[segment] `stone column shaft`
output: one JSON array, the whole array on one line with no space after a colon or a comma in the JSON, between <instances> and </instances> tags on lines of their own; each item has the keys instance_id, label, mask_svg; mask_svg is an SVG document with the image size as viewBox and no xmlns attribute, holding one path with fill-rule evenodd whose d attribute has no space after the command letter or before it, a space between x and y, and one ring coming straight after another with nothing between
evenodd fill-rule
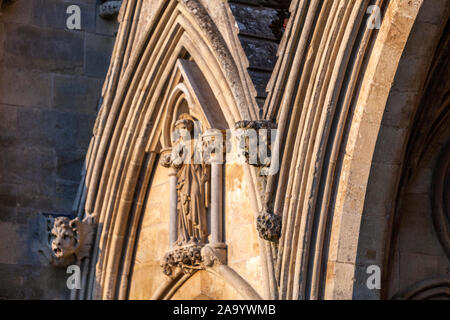
<instances>
[{"instance_id":1,"label":"stone column shaft","mask_svg":"<svg viewBox=\"0 0 450 320\"><path fill-rule=\"evenodd\" d=\"M219 243L223 242L222 231L222 164L212 163L211 166L211 229L212 243Z\"/></svg>"},{"instance_id":2,"label":"stone column shaft","mask_svg":"<svg viewBox=\"0 0 450 320\"><path fill-rule=\"evenodd\" d=\"M177 205L177 177L175 169L171 168L169 173L170 189L170 213L169 218L170 216L169 233L169 244L172 249L177 239L178 216Z\"/></svg>"}]
</instances>

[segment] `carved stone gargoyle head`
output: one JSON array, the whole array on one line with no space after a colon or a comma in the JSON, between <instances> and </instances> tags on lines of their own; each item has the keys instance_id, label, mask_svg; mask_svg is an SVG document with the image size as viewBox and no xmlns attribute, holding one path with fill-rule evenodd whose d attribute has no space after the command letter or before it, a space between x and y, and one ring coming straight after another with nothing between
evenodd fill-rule
<instances>
[{"instance_id":1,"label":"carved stone gargoyle head","mask_svg":"<svg viewBox=\"0 0 450 320\"><path fill-rule=\"evenodd\" d=\"M62 216L57 217L47 216L47 245L50 252L47 255L51 264L57 267L65 267L71 264L78 264L84 257L88 256L90 247L92 240L94 228L94 224L90 223L87 221L81 221L77 218L70 220L68 217Z\"/></svg>"}]
</instances>

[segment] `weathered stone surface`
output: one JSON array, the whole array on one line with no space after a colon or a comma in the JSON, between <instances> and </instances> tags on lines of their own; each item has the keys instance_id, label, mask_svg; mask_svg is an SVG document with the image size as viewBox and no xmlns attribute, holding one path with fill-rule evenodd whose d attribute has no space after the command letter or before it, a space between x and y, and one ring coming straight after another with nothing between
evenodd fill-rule
<instances>
[{"instance_id":1,"label":"weathered stone surface","mask_svg":"<svg viewBox=\"0 0 450 320\"><path fill-rule=\"evenodd\" d=\"M230 3L230 7L236 20L239 29L239 33L265 39L278 40L279 33L275 33L272 26L278 23L279 18L279 12L271 8L259 7L252 7L244 5Z\"/></svg>"},{"instance_id":2,"label":"weathered stone surface","mask_svg":"<svg viewBox=\"0 0 450 320\"><path fill-rule=\"evenodd\" d=\"M373 216L381 218L386 218L385 213L386 208L390 208L393 204L395 199L395 194L394 179L395 175L401 168L397 165L391 164L377 163L373 163L371 168L370 175L370 179L374 181L381 181L378 183L369 184L367 192L373 193L377 196L373 199L372 206L364 208L364 216ZM393 184L387 186L381 182L391 180Z\"/></svg>"},{"instance_id":3,"label":"weathered stone surface","mask_svg":"<svg viewBox=\"0 0 450 320\"><path fill-rule=\"evenodd\" d=\"M396 127L385 126L381 126L379 133L379 137L377 143L377 148L387 148L397 150L401 150L403 147L401 139L394 139L394 137L404 137L408 134L408 130ZM399 164L401 160L401 154L395 153L395 154L386 149L381 152L374 155L374 161L378 163L394 164ZM395 142L399 143L398 145L394 145ZM387 140L391 143L386 144Z\"/></svg>"},{"instance_id":4,"label":"weathered stone surface","mask_svg":"<svg viewBox=\"0 0 450 320\"><path fill-rule=\"evenodd\" d=\"M414 102L418 97L419 93L415 92L401 92L396 90L392 90L389 95L389 101L397 107L392 109L384 111L383 118L383 122L387 125L395 127L404 128L408 128L410 120L408 116L412 111L415 107Z\"/></svg>"},{"instance_id":5,"label":"weathered stone surface","mask_svg":"<svg viewBox=\"0 0 450 320\"><path fill-rule=\"evenodd\" d=\"M77 191L85 153L91 136L103 79L85 73L85 67L90 66L92 70L105 72L108 59L99 66L98 59L91 65L89 60L103 55L108 56L112 50L111 41L97 41L96 32L114 36L116 23L97 23L96 1L90 0L63 1L59 0L21 0L12 2L3 8L0 20L0 136L0 230L6 228L9 232L0 232L0 241L5 244L0 246L0 298L11 299L68 299L69 291L66 286L67 275L64 270L42 267L43 263L37 255L31 252L36 214L40 212L70 213ZM66 24L67 15L66 10L71 3L81 7L81 30L68 30ZM90 51L89 58L85 53L85 45ZM93 34L90 41L86 40L88 34ZM93 47L98 54L92 54Z\"/></svg>"},{"instance_id":6,"label":"weathered stone surface","mask_svg":"<svg viewBox=\"0 0 450 320\"><path fill-rule=\"evenodd\" d=\"M252 38L241 36L240 38L242 45L250 64L250 68L265 70L270 71L272 70L276 62L276 54L278 46L276 43L270 41L260 40L256 40Z\"/></svg>"},{"instance_id":7,"label":"weathered stone surface","mask_svg":"<svg viewBox=\"0 0 450 320\"><path fill-rule=\"evenodd\" d=\"M33 72L12 68L8 68L3 66L0 70L0 103L17 106L40 107L49 107L51 103L50 102L52 90L51 74L37 72ZM33 88L33 90L29 90L29 88Z\"/></svg>"},{"instance_id":8,"label":"weathered stone surface","mask_svg":"<svg viewBox=\"0 0 450 320\"><path fill-rule=\"evenodd\" d=\"M117 19L104 19L97 14L96 13L95 32L98 34L108 35L111 36L115 36L117 32L119 23L118 23Z\"/></svg>"},{"instance_id":9,"label":"weathered stone surface","mask_svg":"<svg viewBox=\"0 0 450 320\"><path fill-rule=\"evenodd\" d=\"M445 21L445 17L442 13L442 9L444 6L449 7L447 0L437 0L433 4L435 5L426 8L419 11L419 14L417 14L417 6L419 5L413 2L410 6L410 11L406 13L413 17L417 17L417 21L427 23L433 24L440 25Z\"/></svg>"},{"instance_id":10,"label":"weathered stone surface","mask_svg":"<svg viewBox=\"0 0 450 320\"><path fill-rule=\"evenodd\" d=\"M84 63L84 35L80 32L75 32L68 30L46 29L38 28L33 26L16 24L5 24L5 42L4 46L5 56L5 61L8 66L49 71L63 73L75 73L79 74L83 71Z\"/></svg>"},{"instance_id":11,"label":"weathered stone surface","mask_svg":"<svg viewBox=\"0 0 450 320\"><path fill-rule=\"evenodd\" d=\"M229 5L235 19L238 32L239 39L249 62L249 72L257 92L258 105L263 105L266 95L265 88L276 61L278 45L284 31L286 20L288 17L288 8L290 1L252 1L230 1ZM268 72L268 75L255 74L255 70L264 70Z\"/></svg>"},{"instance_id":12,"label":"weathered stone surface","mask_svg":"<svg viewBox=\"0 0 450 320\"><path fill-rule=\"evenodd\" d=\"M18 117L17 107L13 106L5 105L0 104L0 117L3 121L0 121L0 136L3 137L15 137L17 134L17 115Z\"/></svg>"},{"instance_id":13,"label":"weathered stone surface","mask_svg":"<svg viewBox=\"0 0 450 320\"><path fill-rule=\"evenodd\" d=\"M7 12L8 13L4 12L1 17L1 20L5 22L11 22L29 24L31 21L31 17L33 6L37 0L30 0L28 1L8 1ZM5 7L3 11L7 8L5 3L2 5Z\"/></svg>"},{"instance_id":14,"label":"weathered stone surface","mask_svg":"<svg viewBox=\"0 0 450 320\"><path fill-rule=\"evenodd\" d=\"M228 258L231 265L238 262L247 261L253 257L258 256L258 234L255 225L255 218L250 207L250 197L248 193L248 186L246 181L243 177L243 168L239 165L231 164L226 166L225 173L225 188L226 192L225 197L225 217L226 225L234 224L233 229L226 228L226 239L228 246L228 250L229 254Z\"/></svg>"},{"instance_id":15,"label":"weathered stone surface","mask_svg":"<svg viewBox=\"0 0 450 320\"><path fill-rule=\"evenodd\" d=\"M97 112L98 100L99 100L103 81L99 79L84 77L65 75L54 75L54 82L52 102L52 107L59 111L64 111L76 113L94 114Z\"/></svg>"},{"instance_id":16,"label":"weathered stone surface","mask_svg":"<svg viewBox=\"0 0 450 320\"><path fill-rule=\"evenodd\" d=\"M51 176L56 166L56 156L53 151L53 149L48 149L36 146L28 146L22 144L15 146L2 149L9 152L0 155L0 164L3 172L1 173L2 181L8 181L11 183L20 183L32 181L45 183L52 180Z\"/></svg>"},{"instance_id":17,"label":"weathered stone surface","mask_svg":"<svg viewBox=\"0 0 450 320\"><path fill-rule=\"evenodd\" d=\"M23 253L26 249L26 237L20 236L26 233L26 227L23 225L14 224L7 222L2 222L0 225L0 234L9 241L0 241L0 264L10 264L12 265L20 263ZM17 246L17 248L14 247Z\"/></svg>"},{"instance_id":18,"label":"weathered stone surface","mask_svg":"<svg viewBox=\"0 0 450 320\"><path fill-rule=\"evenodd\" d=\"M33 0L34 6L31 12L31 22L36 26L55 29L63 29L67 30L67 25L66 23L69 16L66 11L69 5L74 4L72 3L61 2L60 0ZM78 32L82 31L95 32L96 25L95 2L87 1L84 3L76 3L80 8L81 15L80 19L81 23L81 30L74 30L70 32Z\"/></svg>"},{"instance_id":19,"label":"weathered stone surface","mask_svg":"<svg viewBox=\"0 0 450 320\"><path fill-rule=\"evenodd\" d=\"M257 229L261 238L268 241L277 242L281 235L281 230L282 226L281 217L272 213L262 212L257 218Z\"/></svg>"},{"instance_id":20,"label":"weathered stone surface","mask_svg":"<svg viewBox=\"0 0 450 320\"><path fill-rule=\"evenodd\" d=\"M402 229L403 229L399 235L399 245L402 249L402 252L411 252L424 253L438 256L442 254L442 249L439 245L435 233L430 213L431 211L429 194L407 194L404 198L404 205L400 210L405 213L402 223ZM419 241L417 233L420 232L420 241Z\"/></svg>"},{"instance_id":21,"label":"weathered stone surface","mask_svg":"<svg viewBox=\"0 0 450 320\"><path fill-rule=\"evenodd\" d=\"M262 111L265 101L265 99L261 98L256 98L257 103L261 111Z\"/></svg>"},{"instance_id":22,"label":"weathered stone surface","mask_svg":"<svg viewBox=\"0 0 450 320\"><path fill-rule=\"evenodd\" d=\"M85 152L80 150L79 152L73 151L67 151L59 152L57 156L57 172L58 178L65 180L79 181L80 177L81 170L85 159Z\"/></svg>"},{"instance_id":23,"label":"weathered stone surface","mask_svg":"<svg viewBox=\"0 0 450 320\"><path fill-rule=\"evenodd\" d=\"M407 253L400 254L399 259L399 283L400 287L405 288L415 283L417 278L421 279L434 278L439 271L439 258L438 256L420 253L413 253L409 252Z\"/></svg>"},{"instance_id":24,"label":"weathered stone surface","mask_svg":"<svg viewBox=\"0 0 450 320\"><path fill-rule=\"evenodd\" d=\"M285 9L289 7L290 1L288 0L231 0L230 2L243 4L255 6L261 6L271 8L281 8Z\"/></svg>"},{"instance_id":25,"label":"weathered stone surface","mask_svg":"<svg viewBox=\"0 0 450 320\"><path fill-rule=\"evenodd\" d=\"M133 271L133 279L130 284L130 293L129 298L135 300L149 300L153 292L158 289L158 285L167 277L161 272L159 265L159 260L151 263L143 263L137 262ZM149 269L153 271L153 277L148 277Z\"/></svg>"},{"instance_id":26,"label":"weathered stone surface","mask_svg":"<svg viewBox=\"0 0 450 320\"><path fill-rule=\"evenodd\" d=\"M86 60L85 71L86 75L93 77L99 78L101 79L105 77L110 61L111 54L114 43L114 38L105 36L90 34L86 34Z\"/></svg>"},{"instance_id":27,"label":"weathered stone surface","mask_svg":"<svg viewBox=\"0 0 450 320\"><path fill-rule=\"evenodd\" d=\"M1 20L0 22L0 64L3 64L4 46L4 24Z\"/></svg>"},{"instance_id":28,"label":"weathered stone surface","mask_svg":"<svg viewBox=\"0 0 450 320\"><path fill-rule=\"evenodd\" d=\"M218 277L216 277L204 271L199 271L192 278L188 280L187 285L185 286L174 295L173 300L186 300L184 299L193 300L222 300L243 299L235 289L226 282Z\"/></svg>"},{"instance_id":29,"label":"weathered stone surface","mask_svg":"<svg viewBox=\"0 0 450 320\"><path fill-rule=\"evenodd\" d=\"M268 82L270 78L270 73L268 72L259 71L255 70L249 70L249 72L251 79L252 79L256 89L258 98L264 98L267 96L266 87Z\"/></svg>"},{"instance_id":30,"label":"weathered stone surface","mask_svg":"<svg viewBox=\"0 0 450 320\"><path fill-rule=\"evenodd\" d=\"M57 111L50 111L28 110L24 109L19 111L18 126L20 129L19 138L23 141L32 144L47 147L52 147L61 150L87 149L91 134L90 130L94 124L95 115L73 114ZM37 125L39 123L46 123L46 130L42 131Z\"/></svg>"},{"instance_id":31,"label":"weathered stone surface","mask_svg":"<svg viewBox=\"0 0 450 320\"><path fill-rule=\"evenodd\" d=\"M53 211L56 212L70 212L72 209L79 185L79 181L73 181L58 179L56 181L54 196L53 194L51 198Z\"/></svg>"},{"instance_id":32,"label":"weathered stone surface","mask_svg":"<svg viewBox=\"0 0 450 320\"><path fill-rule=\"evenodd\" d=\"M67 275L65 270L47 267L28 265L0 264L0 282L3 284L0 287L0 296L4 299L48 299L52 300L57 299L68 299L70 291L68 290L66 285Z\"/></svg>"},{"instance_id":33,"label":"weathered stone surface","mask_svg":"<svg viewBox=\"0 0 450 320\"><path fill-rule=\"evenodd\" d=\"M99 16L105 19L111 19L117 16L119 12L122 1L104 1L104 3L99 6Z\"/></svg>"}]
</instances>

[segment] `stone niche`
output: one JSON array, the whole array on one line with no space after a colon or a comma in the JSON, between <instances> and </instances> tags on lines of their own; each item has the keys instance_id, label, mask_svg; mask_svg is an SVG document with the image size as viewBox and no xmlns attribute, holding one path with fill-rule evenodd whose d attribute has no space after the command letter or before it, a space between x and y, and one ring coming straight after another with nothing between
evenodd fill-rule
<instances>
[{"instance_id":1,"label":"stone niche","mask_svg":"<svg viewBox=\"0 0 450 320\"><path fill-rule=\"evenodd\" d=\"M130 286L129 299L150 299L160 284L164 282L167 276L163 273L160 265L161 259L168 250L169 236L170 185L169 178L169 169L162 166L158 166L153 177L152 186L149 190L142 221L135 257ZM258 234L254 225L255 219L251 207L243 169L240 165L232 164L225 166L224 173L225 192L224 197L224 215L225 231L224 236L228 249L228 265L232 268L260 293L263 293L263 284L261 280L261 267L259 249ZM171 299L244 299L237 291L223 280L205 271L199 271L192 276Z\"/></svg>"},{"instance_id":2,"label":"stone niche","mask_svg":"<svg viewBox=\"0 0 450 320\"><path fill-rule=\"evenodd\" d=\"M203 153L211 144L224 143L214 134L223 135L226 124L215 122L218 117L209 115L214 108L214 102L205 102L195 89L197 86L187 83L187 79L199 79L198 70L194 62L188 61L179 61L177 65L183 76L182 84L175 86L175 91L169 94L167 101L173 101L174 105L168 104L158 149L159 159L155 164L153 177L149 186L140 227L130 281L129 299L162 298L156 295L165 284L175 281L182 284L169 297L175 299L243 299L242 292L238 292L236 288L240 286L255 297L262 294L262 290L258 236L252 211L242 164L224 164L217 162L215 150L211 159ZM179 153L187 146L193 147L181 157L192 156L193 164L187 164L179 159ZM178 130L189 132L187 136L174 134ZM199 164L196 157L199 149L201 154ZM206 104L211 108L207 112L202 109ZM175 92L181 88L183 92Z\"/></svg>"}]
</instances>

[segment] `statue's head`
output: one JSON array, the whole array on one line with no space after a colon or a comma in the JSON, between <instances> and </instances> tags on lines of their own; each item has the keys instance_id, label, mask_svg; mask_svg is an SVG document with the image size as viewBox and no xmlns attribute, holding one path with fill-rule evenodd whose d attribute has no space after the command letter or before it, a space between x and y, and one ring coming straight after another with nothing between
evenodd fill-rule
<instances>
[{"instance_id":1,"label":"statue's head","mask_svg":"<svg viewBox=\"0 0 450 320\"><path fill-rule=\"evenodd\" d=\"M54 219L53 226L50 231L49 240L51 247L52 254L57 260L61 261L65 261L70 260L75 258L74 255L75 255L79 245L79 227L80 221L77 219L70 220L66 217L56 217Z\"/></svg>"},{"instance_id":2,"label":"statue's head","mask_svg":"<svg viewBox=\"0 0 450 320\"><path fill-rule=\"evenodd\" d=\"M194 118L192 117L188 114L181 114L179 118L175 123L175 129L177 130L184 131L184 129L187 133L191 134L193 133L194 125Z\"/></svg>"}]
</instances>

